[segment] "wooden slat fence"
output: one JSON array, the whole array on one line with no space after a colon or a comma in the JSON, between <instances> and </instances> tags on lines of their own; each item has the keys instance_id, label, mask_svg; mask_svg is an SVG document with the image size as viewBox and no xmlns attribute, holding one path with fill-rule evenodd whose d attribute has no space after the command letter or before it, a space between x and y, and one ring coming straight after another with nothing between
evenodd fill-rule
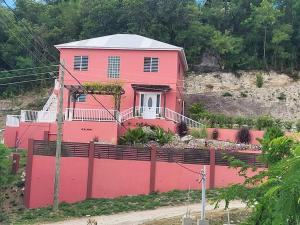
<instances>
[{"instance_id":1,"label":"wooden slat fence","mask_svg":"<svg viewBox=\"0 0 300 225\"><path fill-rule=\"evenodd\" d=\"M151 147L140 147L116 145L98 144L94 143L94 158L103 159L124 160L151 161ZM187 148L183 149L163 148L157 148L156 157L156 161L165 162L174 162L186 164L203 164L210 165L210 151L206 149L195 149ZM265 167L265 165L258 161L259 154L223 151L221 150L215 150L215 165L229 166L228 157L233 157L253 166L260 167ZM90 143L83 143L63 142L62 147L62 157L89 157ZM35 140L33 146L33 155L55 156L56 142L40 141Z\"/></svg>"}]
</instances>

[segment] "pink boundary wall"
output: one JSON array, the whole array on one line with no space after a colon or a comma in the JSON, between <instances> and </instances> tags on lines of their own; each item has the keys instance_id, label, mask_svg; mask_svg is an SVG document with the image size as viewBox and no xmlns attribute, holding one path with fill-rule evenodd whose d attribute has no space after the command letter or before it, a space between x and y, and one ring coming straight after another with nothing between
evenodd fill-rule
<instances>
[{"instance_id":1,"label":"pink boundary wall","mask_svg":"<svg viewBox=\"0 0 300 225\"><path fill-rule=\"evenodd\" d=\"M96 135L101 140L108 143L117 144L117 137L125 133L125 129L117 124L116 122L104 122L72 121L64 121L64 133L63 140L73 142L89 143ZM13 127L6 127L4 134L4 140L6 145L12 148L16 147L16 143L19 142L19 148L27 149L29 139L42 140L56 140L56 124L52 123L21 123L19 128ZM136 118L125 122L123 126L130 128L136 128L138 123L150 124L154 124L161 127L166 130L174 132L176 131L176 125L174 122L163 119L148 120ZM219 132L218 140L235 142L238 129L231 129L217 128ZM252 136L251 144L259 144L256 138L262 138L265 131L251 130L250 132ZM213 130L216 128L208 128L208 134L210 140Z\"/></svg>"},{"instance_id":2,"label":"pink boundary wall","mask_svg":"<svg viewBox=\"0 0 300 225\"><path fill-rule=\"evenodd\" d=\"M148 194L156 191L161 192L165 192L173 190L187 190L189 186L193 189L200 189L200 185L197 180L199 176L179 166L175 163L162 162L156 161L156 148L152 146L151 161L120 160L102 159L98 159L94 158L94 144L90 142L90 154L88 158L70 157L62 157L61 163L60 194L59 196L60 202L65 202L72 203L92 198L114 198L122 196ZM33 155L33 140L29 140L29 145L25 187L25 206L28 208L35 208L46 207L52 204L55 164L55 157ZM214 188L225 187L232 184L244 182L242 177L238 176L237 169L231 169L226 166L215 166L215 149L210 149L210 165L206 165L207 173L207 188ZM186 164L184 165L194 171L199 171L204 165ZM252 171L248 175L254 174Z\"/></svg>"}]
</instances>

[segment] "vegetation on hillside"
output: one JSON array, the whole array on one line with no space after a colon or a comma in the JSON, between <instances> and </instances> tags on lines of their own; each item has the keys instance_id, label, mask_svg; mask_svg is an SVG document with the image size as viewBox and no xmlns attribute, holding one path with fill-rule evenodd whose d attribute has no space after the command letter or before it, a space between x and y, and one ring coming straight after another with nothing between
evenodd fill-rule
<instances>
[{"instance_id":1,"label":"vegetation on hillside","mask_svg":"<svg viewBox=\"0 0 300 225\"><path fill-rule=\"evenodd\" d=\"M300 2L296 0L237 0L233 1L215 0L206 1L204 5L195 0L122 0L85 0L69 1L47 0L42 1L32 0L15 0L16 4L13 10L16 16L2 3L0 7L0 69L23 68L42 65L47 65L51 62L57 65L58 59L58 52L54 50L53 45L71 41L119 33L133 33L142 35L185 48L189 64L198 64L204 52L216 56L221 67L228 70L247 69L273 69L292 73L300 68L300 34ZM23 88L29 84L22 84ZM2 82L12 81L8 79Z\"/></svg>"},{"instance_id":2,"label":"vegetation on hillside","mask_svg":"<svg viewBox=\"0 0 300 225\"><path fill-rule=\"evenodd\" d=\"M257 173L257 174L252 177L247 177L245 171L251 168L235 159L232 160L232 167L241 167L240 175L244 176L245 180L244 184L237 184L232 186L226 190L219 196L219 200L224 199L228 203L234 199L241 199L254 208L247 222L242 224L247 225L257 224L264 225L279 225L283 224L292 225L298 225L300 220L300 148L299 137L296 138L283 136L283 133L278 127L267 129L264 137L261 141L262 147L262 153L261 162L268 164L268 169Z\"/></svg>"},{"instance_id":3,"label":"vegetation on hillside","mask_svg":"<svg viewBox=\"0 0 300 225\"><path fill-rule=\"evenodd\" d=\"M256 118L236 116L228 116L221 114L212 113L208 111L199 103L196 103L190 106L189 112L189 116L193 119L202 123L209 127L232 128L240 128L244 126L255 129L260 130L265 130L272 127L276 126L289 131L290 131L295 123L296 130L300 129L300 122L284 121L277 119L270 117L272 116L265 115L259 116ZM298 123L298 128L297 126Z\"/></svg>"}]
</instances>

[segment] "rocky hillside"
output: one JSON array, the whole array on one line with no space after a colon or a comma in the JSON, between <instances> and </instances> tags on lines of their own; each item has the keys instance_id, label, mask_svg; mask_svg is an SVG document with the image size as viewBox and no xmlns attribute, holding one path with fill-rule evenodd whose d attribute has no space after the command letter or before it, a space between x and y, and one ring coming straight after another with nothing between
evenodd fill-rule
<instances>
[{"instance_id":1,"label":"rocky hillside","mask_svg":"<svg viewBox=\"0 0 300 225\"><path fill-rule=\"evenodd\" d=\"M201 102L208 111L230 115L249 116L254 117L260 115L268 115L285 120L295 120L300 119L300 81L295 81L286 75L273 72L268 74L257 71L252 71L250 72L241 72L239 77L238 77L232 73L225 73L219 72L196 74L191 72L187 77L185 85L186 91L186 104L187 106L195 102ZM256 75L261 74L263 78L263 84L261 88L258 88L256 84Z\"/></svg>"}]
</instances>

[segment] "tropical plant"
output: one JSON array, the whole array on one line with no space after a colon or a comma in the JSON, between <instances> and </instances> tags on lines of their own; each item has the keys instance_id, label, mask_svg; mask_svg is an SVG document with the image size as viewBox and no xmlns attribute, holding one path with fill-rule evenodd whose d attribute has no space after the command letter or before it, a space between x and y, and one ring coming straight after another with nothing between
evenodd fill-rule
<instances>
[{"instance_id":1,"label":"tropical plant","mask_svg":"<svg viewBox=\"0 0 300 225\"><path fill-rule=\"evenodd\" d=\"M238 132L236 138L237 142L240 143L249 144L251 141L251 134L249 130L250 129L246 127L242 127Z\"/></svg>"},{"instance_id":2,"label":"tropical plant","mask_svg":"<svg viewBox=\"0 0 300 225\"><path fill-rule=\"evenodd\" d=\"M296 128L297 132L300 132L300 121L299 119L296 123Z\"/></svg>"},{"instance_id":3,"label":"tropical plant","mask_svg":"<svg viewBox=\"0 0 300 225\"><path fill-rule=\"evenodd\" d=\"M261 73L260 73L256 75L256 85L259 89L260 88L263 86L263 77Z\"/></svg>"},{"instance_id":4,"label":"tropical plant","mask_svg":"<svg viewBox=\"0 0 300 225\"><path fill-rule=\"evenodd\" d=\"M218 140L219 134L219 133L218 129L214 129L212 133L212 139L214 140Z\"/></svg>"},{"instance_id":5,"label":"tropical plant","mask_svg":"<svg viewBox=\"0 0 300 225\"><path fill-rule=\"evenodd\" d=\"M185 136L186 135L188 131L187 124L183 121L181 121L181 122L177 124L176 130L178 135L181 137Z\"/></svg>"},{"instance_id":6,"label":"tropical plant","mask_svg":"<svg viewBox=\"0 0 300 225\"><path fill-rule=\"evenodd\" d=\"M119 138L119 144L124 144L133 145L146 143L148 141L147 136L143 129L140 127L133 129L128 129L124 135Z\"/></svg>"},{"instance_id":7,"label":"tropical plant","mask_svg":"<svg viewBox=\"0 0 300 225\"><path fill-rule=\"evenodd\" d=\"M266 135L262 141L268 147L263 150L261 161L268 164L268 169L257 171L255 175L251 177L248 177L246 172L240 173L245 178L245 182L242 184L237 184L225 189L221 190L220 194L217 198L217 205L220 200L225 200L227 208L230 201L236 199L242 199L248 206L253 208L251 215L246 221L241 224L246 225L251 225L255 224L264 225L279 225L283 224L292 225L298 225L300 220L300 182L299 178L300 174L300 146L297 139L282 136L276 137L281 133L274 129L273 131L269 130L269 134ZM232 166L241 168L241 170L248 171L251 167L241 162L239 164L235 158ZM252 169L255 170L254 166Z\"/></svg>"},{"instance_id":8,"label":"tropical plant","mask_svg":"<svg viewBox=\"0 0 300 225\"><path fill-rule=\"evenodd\" d=\"M274 121L272 117L265 115L261 116L259 116L256 121L256 128L259 130L267 129L267 128L275 126L274 125Z\"/></svg>"},{"instance_id":9,"label":"tropical plant","mask_svg":"<svg viewBox=\"0 0 300 225\"><path fill-rule=\"evenodd\" d=\"M169 132L165 132L164 129L160 128L161 127L156 127L154 131L154 140L160 144L161 145L167 144L167 143L171 142L171 141L173 137L174 136L172 132L168 131Z\"/></svg>"}]
</instances>

